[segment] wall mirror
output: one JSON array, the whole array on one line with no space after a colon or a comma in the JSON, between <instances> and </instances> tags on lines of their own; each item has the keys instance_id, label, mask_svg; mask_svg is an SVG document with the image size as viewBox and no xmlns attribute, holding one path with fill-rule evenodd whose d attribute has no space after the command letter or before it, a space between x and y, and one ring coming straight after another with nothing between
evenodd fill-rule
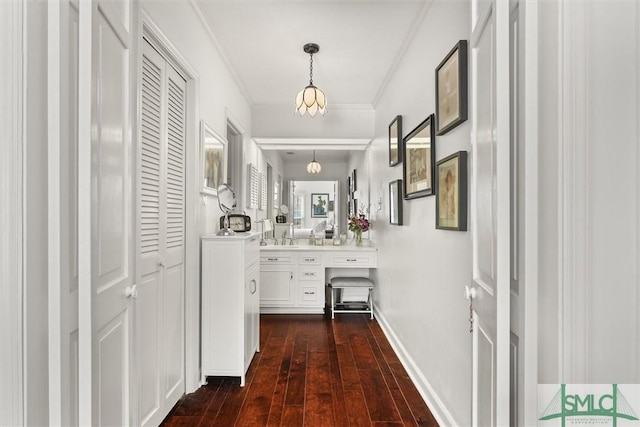
<instances>
[{"instance_id":1,"label":"wall mirror","mask_svg":"<svg viewBox=\"0 0 640 427\"><path fill-rule=\"evenodd\" d=\"M286 221L293 224L295 238L307 238L312 231L323 230L328 234L340 231L341 219L347 213L340 210L341 206L338 189L338 181L310 181L296 180L289 183L289 214ZM318 195L321 195L319 203Z\"/></svg>"},{"instance_id":2,"label":"wall mirror","mask_svg":"<svg viewBox=\"0 0 640 427\"><path fill-rule=\"evenodd\" d=\"M227 175L227 142L225 138L216 132L202 120L201 122L200 132L201 174L203 183L201 192L210 195L217 195L219 186L224 182Z\"/></svg>"}]
</instances>

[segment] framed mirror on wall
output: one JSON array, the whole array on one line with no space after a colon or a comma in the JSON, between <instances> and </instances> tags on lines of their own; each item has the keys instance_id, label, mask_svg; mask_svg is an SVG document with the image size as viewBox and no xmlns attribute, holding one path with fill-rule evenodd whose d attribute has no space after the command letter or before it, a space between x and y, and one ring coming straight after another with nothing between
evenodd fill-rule
<instances>
[{"instance_id":1,"label":"framed mirror on wall","mask_svg":"<svg viewBox=\"0 0 640 427\"><path fill-rule=\"evenodd\" d=\"M225 138L216 132L203 121L201 121L200 130L200 142L202 187L201 192L210 195L217 195L219 186L224 183L227 176L227 142Z\"/></svg>"},{"instance_id":2,"label":"framed mirror on wall","mask_svg":"<svg viewBox=\"0 0 640 427\"><path fill-rule=\"evenodd\" d=\"M282 186L290 192L290 201L287 222L294 222L294 232L297 238L301 236L306 238L312 229L316 229L331 233L338 232L347 214L343 209L339 196L339 181L309 181L297 180L285 182Z\"/></svg>"}]
</instances>

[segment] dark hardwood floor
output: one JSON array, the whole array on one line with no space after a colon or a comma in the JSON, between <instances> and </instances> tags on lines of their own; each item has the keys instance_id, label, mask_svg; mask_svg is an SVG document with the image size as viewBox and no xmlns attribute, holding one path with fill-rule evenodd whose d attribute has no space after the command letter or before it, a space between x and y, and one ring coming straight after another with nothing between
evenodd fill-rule
<instances>
[{"instance_id":1,"label":"dark hardwood floor","mask_svg":"<svg viewBox=\"0 0 640 427\"><path fill-rule=\"evenodd\" d=\"M261 351L255 355L248 372L245 387L239 387L239 378L209 377L207 385L182 398L163 422L163 426L414 426L438 426L385 337L378 323L361 314L342 314L332 321L329 316L315 315L261 315Z\"/></svg>"}]
</instances>

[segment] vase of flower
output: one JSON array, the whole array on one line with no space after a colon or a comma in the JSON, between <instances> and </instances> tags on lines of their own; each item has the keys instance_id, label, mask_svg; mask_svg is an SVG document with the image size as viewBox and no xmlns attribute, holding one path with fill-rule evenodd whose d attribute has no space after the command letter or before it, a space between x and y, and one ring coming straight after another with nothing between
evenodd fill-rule
<instances>
[{"instance_id":1,"label":"vase of flower","mask_svg":"<svg viewBox=\"0 0 640 427\"><path fill-rule=\"evenodd\" d=\"M354 233L354 238L356 246L362 246L362 236L363 232L368 231L370 227L370 223L363 213L358 214L360 215L353 215L349 217L348 229Z\"/></svg>"},{"instance_id":2,"label":"vase of flower","mask_svg":"<svg viewBox=\"0 0 640 427\"><path fill-rule=\"evenodd\" d=\"M362 246L362 230L359 230L355 231L355 242L357 246Z\"/></svg>"}]
</instances>

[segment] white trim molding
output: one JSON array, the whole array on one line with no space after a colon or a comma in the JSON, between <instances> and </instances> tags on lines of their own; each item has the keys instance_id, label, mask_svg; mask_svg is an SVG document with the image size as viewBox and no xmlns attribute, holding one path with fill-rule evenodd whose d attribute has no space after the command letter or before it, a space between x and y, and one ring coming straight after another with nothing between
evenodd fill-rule
<instances>
[{"instance_id":1,"label":"white trim molding","mask_svg":"<svg viewBox=\"0 0 640 427\"><path fill-rule=\"evenodd\" d=\"M4 41L0 45L0 62L5 76L0 82L0 99L2 103L0 119L1 142L0 147L0 194L4 195L0 215L0 284L0 335L4 349L0 352L0 376L3 380L0 386L0 425L23 425L25 418L25 410L24 357L25 353L24 326L24 251L23 239L24 189L24 125L26 53L25 20L25 8L23 2L0 2L0 39Z\"/></svg>"},{"instance_id":2,"label":"white trim molding","mask_svg":"<svg viewBox=\"0 0 640 427\"><path fill-rule=\"evenodd\" d=\"M560 382L573 383L588 383L587 372L588 361L587 356L588 330L580 326L588 324L588 297L590 293L589 260L590 249L589 232L588 192L589 184L588 120L586 82L588 78L587 60L589 40L586 19L586 5L581 2L567 2L560 6L559 23L560 27L559 60L559 141L558 164L559 227L559 309L560 331L559 338L560 360Z\"/></svg>"}]
</instances>

